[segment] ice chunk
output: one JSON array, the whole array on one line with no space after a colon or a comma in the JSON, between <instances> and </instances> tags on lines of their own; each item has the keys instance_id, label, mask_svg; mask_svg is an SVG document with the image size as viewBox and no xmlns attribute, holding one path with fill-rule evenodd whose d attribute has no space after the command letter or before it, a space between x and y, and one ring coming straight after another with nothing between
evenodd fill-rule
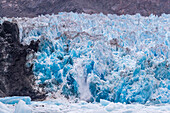
<instances>
[{"instance_id":1,"label":"ice chunk","mask_svg":"<svg viewBox=\"0 0 170 113\"><path fill-rule=\"evenodd\" d=\"M102 106L107 106L110 102L106 100L100 99L100 102Z\"/></svg>"},{"instance_id":2,"label":"ice chunk","mask_svg":"<svg viewBox=\"0 0 170 113\"><path fill-rule=\"evenodd\" d=\"M105 109L109 112L111 112L115 109L115 105L112 103L111 102L108 106L107 105Z\"/></svg>"},{"instance_id":3,"label":"ice chunk","mask_svg":"<svg viewBox=\"0 0 170 113\"><path fill-rule=\"evenodd\" d=\"M156 66L155 72L154 70L155 74L155 78L160 79L169 79L170 81L170 65L166 63L169 63L166 61L164 61L160 63Z\"/></svg>"},{"instance_id":4,"label":"ice chunk","mask_svg":"<svg viewBox=\"0 0 170 113\"><path fill-rule=\"evenodd\" d=\"M11 113L11 110L4 104L0 102L0 113Z\"/></svg>"},{"instance_id":5,"label":"ice chunk","mask_svg":"<svg viewBox=\"0 0 170 113\"><path fill-rule=\"evenodd\" d=\"M0 98L0 102L4 103L5 104L15 104L19 102L21 100L22 100L27 104L31 104L31 98L26 96L13 96L15 97L10 97Z\"/></svg>"},{"instance_id":6,"label":"ice chunk","mask_svg":"<svg viewBox=\"0 0 170 113\"><path fill-rule=\"evenodd\" d=\"M13 113L32 113L32 112L31 108L27 105L26 104L23 100L20 100L18 104L17 104L15 108L15 112Z\"/></svg>"}]
</instances>

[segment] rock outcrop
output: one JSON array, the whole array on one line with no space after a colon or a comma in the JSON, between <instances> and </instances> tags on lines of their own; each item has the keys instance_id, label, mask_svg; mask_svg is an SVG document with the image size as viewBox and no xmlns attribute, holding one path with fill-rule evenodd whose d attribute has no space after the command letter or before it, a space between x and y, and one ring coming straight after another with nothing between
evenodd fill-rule
<instances>
[{"instance_id":1,"label":"rock outcrop","mask_svg":"<svg viewBox=\"0 0 170 113\"><path fill-rule=\"evenodd\" d=\"M16 23L13 23L6 21L1 25L0 26L0 97L9 96L30 96L33 100L36 99L40 99L45 97L45 95L40 93L41 92L37 91L33 88L34 82L34 76L32 70L32 66L27 67L26 64L26 58L29 53L33 53L37 51L38 47L38 41L36 42L32 41L30 45L22 45L19 40L19 31L18 27Z\"/></svg>"}]
</instances>

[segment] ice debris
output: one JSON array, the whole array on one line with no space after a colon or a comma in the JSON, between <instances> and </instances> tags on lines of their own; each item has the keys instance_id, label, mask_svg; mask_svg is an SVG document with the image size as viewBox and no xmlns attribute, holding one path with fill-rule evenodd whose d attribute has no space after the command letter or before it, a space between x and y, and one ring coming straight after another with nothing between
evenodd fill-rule
<instances>
[{"instance_id":1,"label":"ice debris","mask_svg":"<svg viewBox=\"0 0 170 113\"><path fill-rule=\"evenodd\" d=\"M21 100L18 104L13 105L9 105L0 103L0 113L149 113L147 112L154 113L168 113L170 112L170 108L169 104L157 105L152 105L148 106L136 103L132 104L129 104L115 103L107 101L108 104L107 105L103 104L104 105L100 104L107 100L101 100L101 102L99 103L95 102L93 103L89 103L85 101L79 101L76 103L69 102L67 99L61 100L60 99L62 98L57 98L59 99L54 99L46 101L32 101L30 105L26 105L24 101ZM58 102L62 104L56 104L56 102L58 103Z\"/></svg>"},{"instance_id":2,"label":"ice debris","mask_svg":"<svg viewBox=\"0 0 170 113\"><path fill-rule=\"evenodd\" d=\"M102 106L107 106L110 102L106 100L100 99L100 102Z\"/></svg>"},{"instance_id":3,"label":"ice debris","mask_svg":"<svg viewBox=\"0 0 170 113\"><path fill-rule=\"evenodd\" d=\"M4 104L0 102L0 113L11 113L11 110Z\"/></svg>"},{"instance_id":4,"label":"ice debris","mask_svg":"<svg viewBox=\"0 0 170 113\"><path fill-rule=\"evenodd\" d=\"M23 100L18 101L20 102L15 106L15 112L13 113L32 113L32 112L31 108L27 105L26 104Z\"/></svg>"},{"instance_id":5,"label":"ice debris","mask_svg":"<svg viewBox=\"0 0 170 113\"><path fill-rule=\"evenodd\" d=\"M99 101L103 99L114 102L129 103L134 103L138 102L143 104L148 103L170 103L170 24L170 14L163 14L160 17L152 15L148 17L144 17L139 14L133 16L129 15L122 15L120 16L108 14L109 15L97 14L90 15L88 14L66 13L60 13L57 15L46 15L33 18L19 18L15 19L18 23L20 30L20 41L24 44L29 44L31 40L40 40L39 50L36 54L36 59L32 62L34 65L33 69L34 73L37 77L37 83L42 85L49 92L60 92L68 98L77 97L85 99L89 101Z\"/></svg>"}]
</instances>

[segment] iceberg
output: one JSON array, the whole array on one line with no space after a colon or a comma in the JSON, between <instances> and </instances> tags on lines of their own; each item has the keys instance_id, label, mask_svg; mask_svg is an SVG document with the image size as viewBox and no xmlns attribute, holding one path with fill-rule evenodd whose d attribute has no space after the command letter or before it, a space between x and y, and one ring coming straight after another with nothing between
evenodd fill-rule
<instances>
[{"instance_id":1,"label":"iceberg","mask_svg":"<svg viewBox=\"0 0 170 113\"><path fill-rule=\"evenodd\" d=\"M11 111L6 105L1 102L0 103L0 113L11 113Z\"/></svg>"},{"instance_id":2,"label":"iceberg","mask_svg":"<svg viewBox=\"0 0 170 113\"><path fill-rule=\"evenodd\" d=\"M21 100L25 102L27 104L31 104L31 98L26 96L12 96L14 97L10 97L0 98L0 102L6 104L15 104L19 102Z\"/></svg>"},{"instance_id":3,"label":"iceberg","mask_svg":"<svg viewBox=\"0 0 170 113\"><path fill-rule=\"evenodd\" d=\"M20 102L15 106L15 112L13 113L32 113L32 109L27 105L26 104L23 100L18 101Z\"/></svg>"},{"instance_id":4,"label":"iceberg","mask_svg":"<svg viewBox=\"0 0 170 113\"><path fill-rule=\"evenodd\" d=\"M106 100L100 99L100 102L102 106L107 106L110 102Z\"/></svg>"}]
</instances>

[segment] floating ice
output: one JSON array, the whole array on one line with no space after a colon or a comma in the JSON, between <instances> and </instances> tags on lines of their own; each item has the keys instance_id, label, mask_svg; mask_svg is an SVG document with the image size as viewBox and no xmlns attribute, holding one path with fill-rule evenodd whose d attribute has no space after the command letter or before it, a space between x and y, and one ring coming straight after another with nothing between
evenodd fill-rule
<instances>
[{"instance_id":1,"label":"floating ice","mask_svg":"<svg viewBox=\"0 0 170 113\"><path fill-rule=\"evenodd\" d=\"M32 113L32 112L31 108L27 105L26 104L23 100L18 101L20 102L15 106L15 112L13 113Z\"/></svg>"},{"instance_id":2,"label":"floating ice","mask_svg":"<svg viewBox=\"0 0 170 113\"><path fill-rule=\"evenodd\" d=\"M154 113L168 113L170 112L170 108L169 104L160 105L154 106L152 105L148 106L136 103L137 104L129 104L115 103L107 101L108 103L108 105L106 106L102 106L101 103L95 103L97 102L91 103L90 103L83 101L78 101L77 103L73 103L66 101L62 100L61 102L58 101L62 98L59 98L59 100L40 101L32 102L32 104L27 106L23 102L21 106L21 103L19 108L19 104L17 104L14 106L7 106L13 109L13 107L15 111L19 111L16 113L20 113L19 110L23 110L22 112L22 113L31 113L31 111L34 113L44 113L42 112L49 113L149 113L147 112ZM25 111L23 111L27 109L28 107L27 112ZM55 104L59 102L60 104ZM102 100L100 101L104 101L106 100ZM14 112L9 112L12 113ZM25 105L26 107L25 109Z\"/></svg>"},{"instance_id":3,"label":"floating ice","mask_svg":"<svg viewBox=\"0 0 170 113\"><path fill-rule=\"evenodd\" d=\"M100 101L101 105L106 106L110 103L110 102L106 100L100 99Z\"/></svg>"},{"instance_id":4,"label":"floating ice","mask_svg":"<svg viewBox=\"0 0 170 113\"><path fill-rule=\"evenodd\" d=\"M11 113L11 110L4 104L0 102L0 113Z\"/></svg>"},{"instance_id":5,"label":"floating ice","mask_svg":"<svg viewBox=\"0 0 170 113\"><path fill-rule=\"evenodd\" d=\"M31 98L30 97L22 96L13 96L15 97L10 97L0 98L0 102L4 103L5 104L15 104L19 102L21 100L25 102L27 104L31 104Z\"/></svg>"}]
</instances>

